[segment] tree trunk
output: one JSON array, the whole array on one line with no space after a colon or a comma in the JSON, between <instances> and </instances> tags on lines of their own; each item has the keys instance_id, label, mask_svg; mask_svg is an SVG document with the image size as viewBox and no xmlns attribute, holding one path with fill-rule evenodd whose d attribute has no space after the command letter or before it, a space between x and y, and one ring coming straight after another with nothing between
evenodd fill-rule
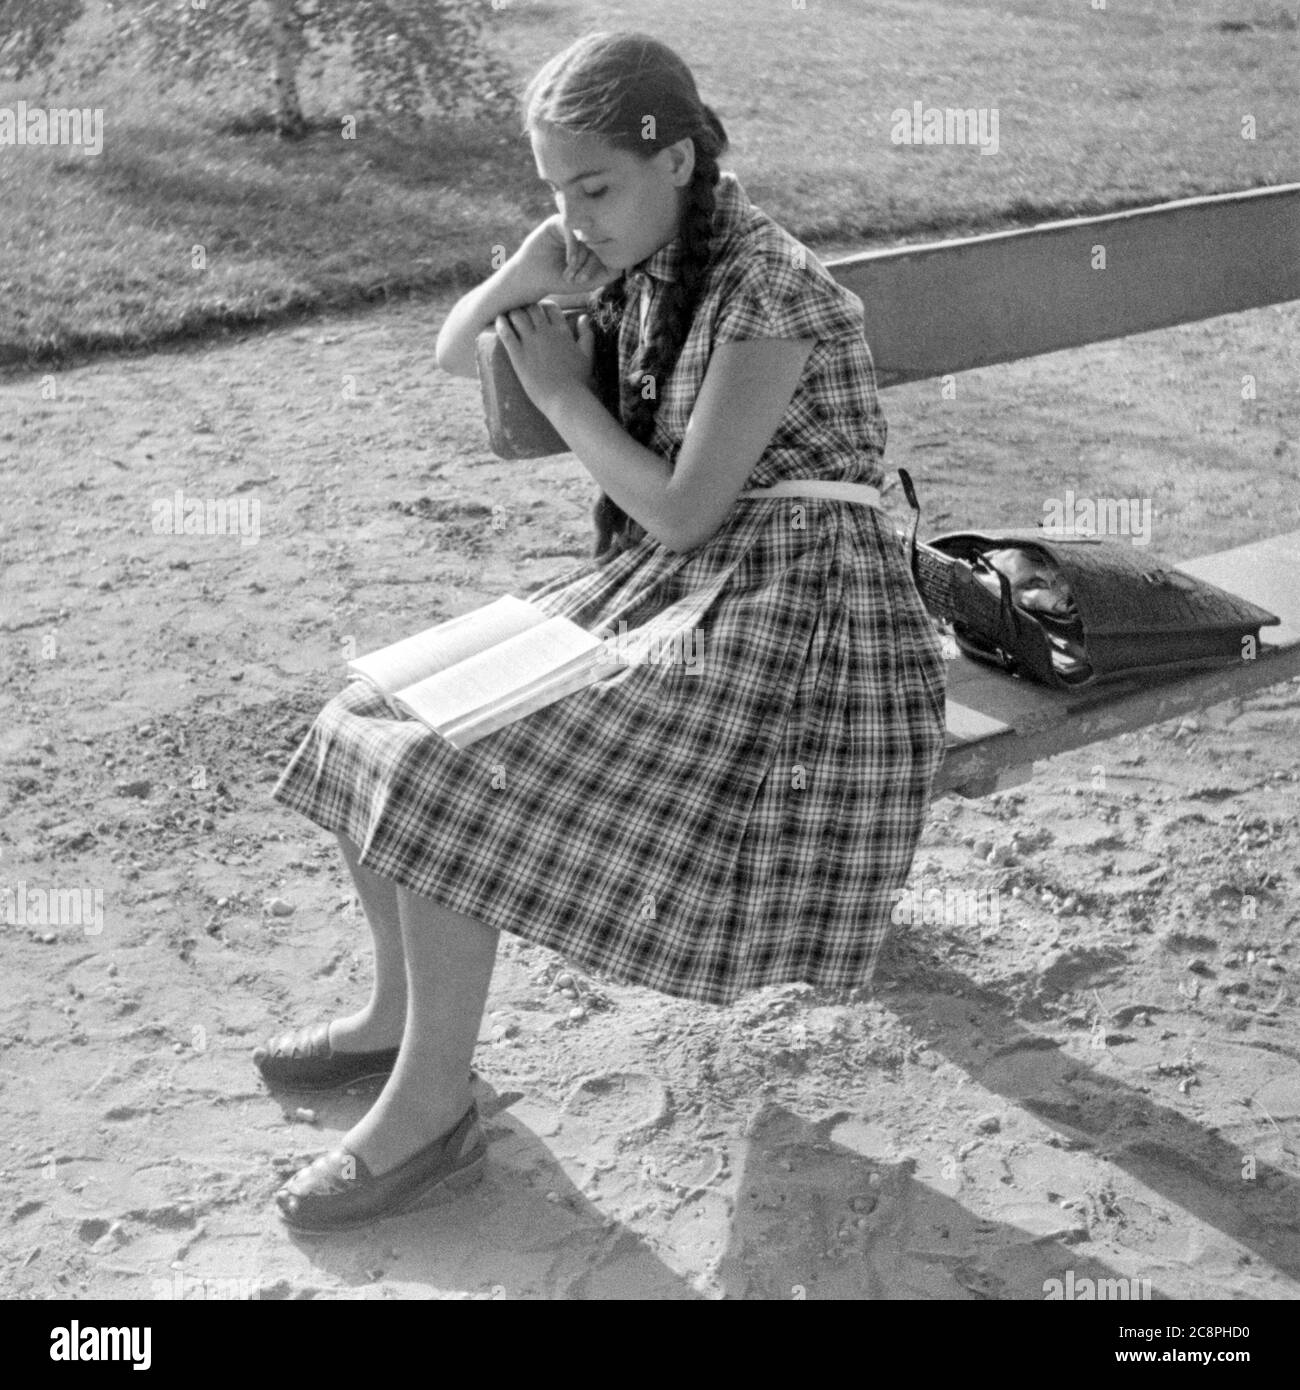
<instances>
[{"instance_id":1,"label":"tree trunk","mask_svg":"<svg viewBox=\"0 0 1300 1390\"><path fill-rule=\"evenodd\" d=\"M301 36L291 0L268 0L274 64L274 80L277 100L276 121L277 136L281 139L302 139L308 132L307 123L302 112L296 77Z\"/></svg>"}]
</instances>

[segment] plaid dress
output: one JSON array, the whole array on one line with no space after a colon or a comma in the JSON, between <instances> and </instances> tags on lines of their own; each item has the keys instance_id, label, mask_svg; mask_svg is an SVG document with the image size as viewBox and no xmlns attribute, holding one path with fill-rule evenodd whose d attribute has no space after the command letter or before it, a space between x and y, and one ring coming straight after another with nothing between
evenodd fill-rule
<instances>
[{"instance_id":1,"label":"plaid dress","mask_svg":"<svg viewBox=\"0 0 1300 1390\"><path fill-rule=\"evenodd\" d=\"M872 507L828 498L740 498L714 537L690 553L671 553L649 535L603 561L587 560L530 592L529 600L596 633L649 642L646 658L456 752L416 721L394 719L365 683L352 682L322 710L276 785L274 798L359 845L362 864L418 894L562 953L570 962L617 980L720 1005L755 987L797 980L835 989L869 983L927 814L930 789L943 753L945 676L940 646L887 519ZM717 255L680 359L662 390L651 447L675 461L714 344L765 337L816 339L790 407L745 486L809 476L879 484L885 435L858 297L839 285L811 253L750 202L735 175L724 171L717 192ZM645 313L680 261L675 240L636 267ZM634 300L621 325L620 369L635 372L641 318Z\"/></svg>"}]
</instances>

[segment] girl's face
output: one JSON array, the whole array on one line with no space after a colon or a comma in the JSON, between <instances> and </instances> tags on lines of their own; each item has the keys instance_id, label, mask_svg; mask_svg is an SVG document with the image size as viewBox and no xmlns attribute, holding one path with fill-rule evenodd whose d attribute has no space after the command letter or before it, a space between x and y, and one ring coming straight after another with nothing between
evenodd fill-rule
<instances>
[{"instance_id":1,"label":"girl's face","mask_svg":"<svg viewBox=\"0 0 1300 1390\"><path fill-rule=\"evenodd\" d=\"M530 137L539 176L551 186L565 225L577 240L586 242L610 270L625 270L641 262L674 238L678 232L683 190L693 174L694 144L689 137L644 159L613 147L597 134L572 134L548 126L533 127Z\"/></svg>"}]
</instances>

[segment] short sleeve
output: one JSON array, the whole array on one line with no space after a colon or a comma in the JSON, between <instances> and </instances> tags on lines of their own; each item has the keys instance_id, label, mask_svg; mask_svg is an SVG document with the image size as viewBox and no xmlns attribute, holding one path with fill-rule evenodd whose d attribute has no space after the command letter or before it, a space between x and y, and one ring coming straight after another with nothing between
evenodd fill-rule
<instances>
[{"instance_id":1,"label":"short sleeve","mask_svg":"<svg viewBox=\"0 0 1300 1390\"><path fill-rule=\"evenodd\" d=\"M761 339L811 339L822 341L863 335L862 303L815 262L797 266L786 249L759 252L748 258L731 291L723 296L714 327L713 344Z\"/></svg>"}]
</instances>

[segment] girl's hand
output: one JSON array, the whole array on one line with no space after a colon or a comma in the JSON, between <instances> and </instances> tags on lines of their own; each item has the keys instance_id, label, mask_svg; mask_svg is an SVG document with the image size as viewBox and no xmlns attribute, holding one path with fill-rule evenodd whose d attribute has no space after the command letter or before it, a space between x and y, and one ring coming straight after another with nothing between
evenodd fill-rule
<instances>
[{"instance_id":1,"label":"girl's hand","mask_svg":"<svg viewBox=\"0 0 1300 1390\"><path fill-rule=\"evenodd\" d=\"M555 213L530 232L510 261L521 284L533 287L532 297L539 300L547 294L567 295L588 292L616 279L620 271L608 269L594 251L566 230L561 214Z\"/></svg>"},{"instance_id":2,"label":"girl's hand","mask_svg":"<svg viewBox=\"0 0 1300 1390\"><path fill-rule=\"evenodd\" d=\"M498 315L495 321L496 333L504 344L518 379L531 400L545 415L567 392L581 388L594 390L594 334L589 316L583 313L578 320L578 337L576 342L560 308L553 300L544 300Z\"/></svg>"}]
</instances>

